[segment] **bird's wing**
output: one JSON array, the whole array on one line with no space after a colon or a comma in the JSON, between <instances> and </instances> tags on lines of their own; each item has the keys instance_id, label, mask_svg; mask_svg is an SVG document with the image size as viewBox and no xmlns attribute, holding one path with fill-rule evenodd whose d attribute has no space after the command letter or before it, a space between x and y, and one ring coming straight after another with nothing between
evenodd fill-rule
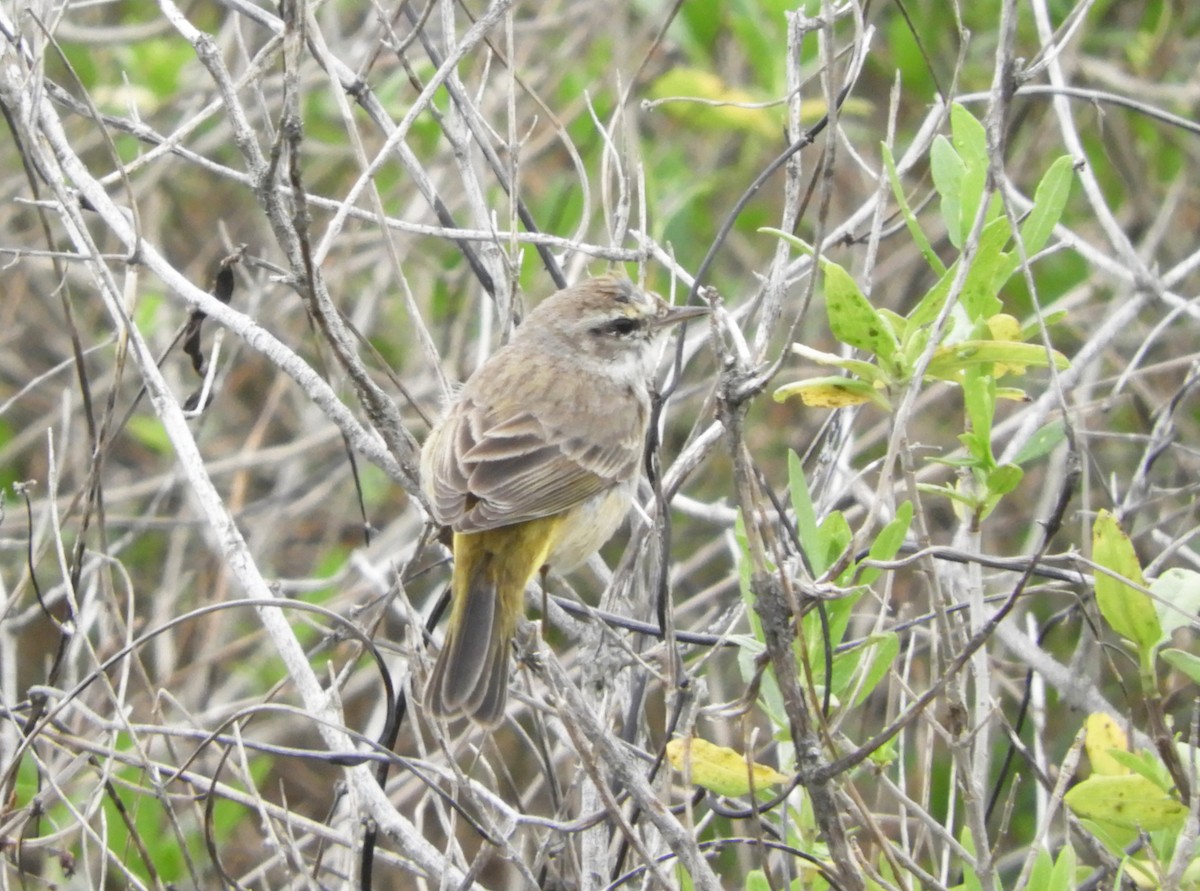
<instances>
[{"instance_id":1,"label":"bird's wing","mask_svg":"<svg viewBox=\"0 0 1200 891\"><path fill-rule=\"evenodd\" d=\"M639 399L635 411L613 412L600 424L590 423L586 432L571 427L580 410L587 414L596 394L588 394L581 405L568 406L556 399L532 399L525 402L538 410L518 409L505 412L502 406L520 404L521 400L503 400L501 410L485 405L465 391L428 444L426 489L438 520L461 532L480 531L551 515L565 510L636 474L642 451L646 409Z\"/></svg>"}]
</instances>

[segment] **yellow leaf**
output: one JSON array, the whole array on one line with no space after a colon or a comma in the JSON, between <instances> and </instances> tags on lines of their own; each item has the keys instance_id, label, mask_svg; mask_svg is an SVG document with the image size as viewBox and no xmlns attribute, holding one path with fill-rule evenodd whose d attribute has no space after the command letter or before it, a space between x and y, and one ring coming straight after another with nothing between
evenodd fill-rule
<instances>
[{"instance_id":1,"label":"yellow leaf","mask_svg":"<svg viewBox=\"0 0 1200 891\"><path fill-rule=\"evenodd\" d=\"M765 138L781 139L783 132L783 112L776 108L750 107L758 104L755 97L748 92L728 84L717 75L701 69L678 66L670 69L652 84L649 93L664 112L682 122L701 130L722 132L739 131L756 134Z\"/></svg>"},{"instance_id":2,"label":"yellow leaf","mask_svg":"<svg viewBox=\"0 0 1200 891\"><path fill-rule=\"evenodd\" d=\"M692 782L718 794L730 797L736 797L748 794L751 788L750 777L752 772L754 788L758 789L787 782L790 778L763 764L752 764L732 749L716 745L705 740L694 738L674 739L667 744L666 753L669 761L676 770L684 774L689 768Z\"/></svg>"},{"instance_id":3,"label":"yellow leaf","mask_svg":"<svg viewBox=\"0 0 1200 891\"><path fill-rule=\"evenodd\" d=\"M1128 746L1127 736L1117 723L1110 715L1103 713L1093 713L1085 720L1086 740L1085 745L1094 775L1122 776L1131 773L1130 769L1118 762L1111 754L1111 750L1127 750Z\"/></svg>"},{"instance_id":4,"label":"yellow leaf","mask_svg":"<svg viewBox=\"0 0 1200 891\"><path fill-rule=\"evenodd\" d=\"M987 326L992 337L995 341L1010 342L1019 342L1021 338L1021 324L1015 317L1004 313L999 313L987 319ZM1018 364L995 363L994 374L997 379L1007 374L1021 375L1025 374L1026 366Z\"/></svg>"},{"instance_id":5,"label":"yellow leaf","mask_svg":"<svg viewBox=\"0 0 1200 891\"><path fill-rule=\"evenodd\" d=\"M839 408L871 402L886 410L890 410L890 405L886 397L879 389L868 382L852 378L836 377L823 377L784 385L777 389L773 395L774 399L780 403L797 395L808 407Z\"/></svg>"},{"instance_id":6,"label":"yellow leaf","mask_svg":"<svg viewBox=\"0 0 1200 891\"><path fill-rule=\"evenodd\" d=\"M1021 327L1019 320L1008 314L1000 313L990 317L987 321L989 332L994 340L1005 341L1020 341Z\"/></svg>"}]
</instances>

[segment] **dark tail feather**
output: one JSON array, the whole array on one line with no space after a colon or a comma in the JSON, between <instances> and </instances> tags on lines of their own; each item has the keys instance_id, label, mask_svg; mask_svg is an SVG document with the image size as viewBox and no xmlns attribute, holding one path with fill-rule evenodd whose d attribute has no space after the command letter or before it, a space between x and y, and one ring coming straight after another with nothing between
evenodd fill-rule
<instances>
[{"instance_id":1,"label":"dark tail feather","mask_svg":"<svg viewBox=\"0 0 1200 891\"><path fill-rule=\"evenodd\" d=\"M491 560L488 554L480 564L473 567L466 591L456 592L447 634L426 688L425 705L431 715L445 719L466 716L485 726L495 726L503 719L506 709L512 630L500 615L500 606L493 574L485 564Z\"/></svg>"}]
</instances>

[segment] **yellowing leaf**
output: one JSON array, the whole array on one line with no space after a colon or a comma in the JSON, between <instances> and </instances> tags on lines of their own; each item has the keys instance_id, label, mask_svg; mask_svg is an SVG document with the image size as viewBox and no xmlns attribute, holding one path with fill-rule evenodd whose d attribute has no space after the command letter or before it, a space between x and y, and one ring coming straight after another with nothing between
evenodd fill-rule
<instances>
[{"instance_id":1,"label":"yellowing leaf","mask_svg":"<svg viewBox=\"0 0 1200 891\"><path fill-rule=\"evenodd\" d=\"M826 260L822 265L826 307L831 329L835 337L842 342L859 349L867 351L883 360L890 359L898 349L897 337L890 324L884 320L863 294L851 275L839 265Z\"/></svg>"},{"instance_id":2,"label":"yellowing leaf","mask_svg":"<svg viewBox=\"0 0 1200 891\"><path fill-rule=\"evenodd\" d=\"M667 744L666 753L669 761L676 770L682 773L689 769L692 782L718 794L733 798L750 793L750 776L752 771L755 790L787 782L790 778L765 765L751 764L742 756L732 749L716 745L703 739L694 738L674 739Z\"/></svg>"},{"instance_id":3,"label":"yellowing leaf","mask_svg":"<svg viewBox=\"0 0 1200 891\"><path fill-rule=\"evenodd\" d=\"M1126 750L1128 746L1127 736L1114 719L1106 713L1093 713L1085 720L1086 740L1085 745L1094 775L1119 776L1130 774L1131 770L1112 756L1111 750Z\"/></svg>"},{"instance_id":4,"label":"yellowing leaf","mask_svg":"<svg viewBox=\"0 0 1200 891\"><path fill-rule=\"evenodd\" d=\"M988 330L994 340L1004 342L1019 342L1021 337L1021 326L1019 320L1009 314L999 313L990 317L987 321ZM1014 374L1019 375L1025 373L1025 365L997 363L994 368L994 377L999 378L1007 374Z\"/></svg>"},{"instance_id":5,"label":"yellowing leaf","mask_svg":"<svg viewBox=\"0 0 1200 891\"><path fill-rule=\"evenodd\" d=\"M715 74L702 69L679 66L670 69L651 85L649 92L663 112L684 123L702 130L726 132L740 131L782 141L784 131L782 110L772 108L746 107L758 103L756 97L745 91L728 84Z\"/></svg>"},{"instance_id":6,"label":"yellowing leaf","mask_svg":"<svg viewBox=\"0 0 1200 891\"><path fill-rule=\"evenodd\" d=\"M993 339L1003 341L1020 341L1021 327L1019 320L1008 314L1000 313L990 317L987 321L987 326Z\"/></svg>"},{"instance_id":7,"label":"yellowing leaf","mask_svg":"<svg viewBox=\"0 0 1200 891\"><path fill-rule=\"evenodd\" d=\"M871 402L888 411L891 407L883 393L869 383L851 378L833 377L823 377L784 385L777 389L773 395L776 401L782 402L797 396L809 407L839 408Z\"/></svg>"},{"instance_id":8,"label":"yellowing leaf","mask_svg":"<svg viewBox=\"0 0 1200 891\"><path fill-rule=\"evenodd\" d=\"M1181 827L1188 814L1188 808L1146 777L1135 775L1119 776L1094 776L1076 785L1064 797L1065 802L1077 816L1129 829L1152 831Z\"/></svg>"}]
</instances>

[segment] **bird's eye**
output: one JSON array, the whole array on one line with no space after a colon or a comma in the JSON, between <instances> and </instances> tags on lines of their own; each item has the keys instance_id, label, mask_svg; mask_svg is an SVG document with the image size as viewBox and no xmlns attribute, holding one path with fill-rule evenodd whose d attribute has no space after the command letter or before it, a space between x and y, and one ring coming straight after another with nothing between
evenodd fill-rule
<instances>
[{"instance_id":1,"label":"bird's eye","mask_svg":"<svg viewBox=\"0 0 1200 891\"><path fill-rule=\"evenodd\" d=\"M640 327L640 323L637 319L621 316L605 323L600 329L602 332L619 336L629 335L635 331Z\"/></svg>"}]
</instances>

